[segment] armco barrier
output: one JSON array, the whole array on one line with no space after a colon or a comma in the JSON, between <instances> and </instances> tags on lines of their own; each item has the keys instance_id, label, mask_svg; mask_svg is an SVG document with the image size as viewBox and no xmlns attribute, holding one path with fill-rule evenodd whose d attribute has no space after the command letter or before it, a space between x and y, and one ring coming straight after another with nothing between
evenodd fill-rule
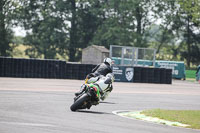
<instances>
[{"instance_id":1,"label":"armco barrier","mask_svg":"<svg viewBox=\"0 0 200 133\"><path fill-rule=\"evenodd\" d=\"M96 65L88 64L66 63L65 61L57 60L50 60L32 59L12 58L0 57L0 77L11 77L32 78L45 78L66 79L78 79L82 80L85 79L86 75L89 74ZM172 69L158 68L134 67L120 66L115 66L115 71L113 68L113 72L118 80L116 81L120 81L121 76L123 83L127 79L129 80L126 82L148 83L152 83L171 84L172 82ZM131 78L130 76L132 76L132 80Z\"/></svg>"}]
</instances>

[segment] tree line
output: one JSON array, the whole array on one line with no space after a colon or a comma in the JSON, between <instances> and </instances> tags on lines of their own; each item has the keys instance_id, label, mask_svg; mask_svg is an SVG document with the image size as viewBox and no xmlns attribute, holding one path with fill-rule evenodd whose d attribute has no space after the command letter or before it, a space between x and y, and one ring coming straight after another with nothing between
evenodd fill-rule
<instances>
[{"instance_id":1,"label":"tree line","mask_svg":"<svg viewBox=\"0 0 200 133\"><path fill-rule=\"evenodd\" d=\"M25 0L0 0L0 56L9 56L12 52L12 47L8 44L12 43L16 43L12 28L18 26L22 27L27 31L25 37L23 37L23 44L29 47L25 51L30 58L42 58L42 54L45 59L55 58L58 53L62 56L68 56L70 61L79 61L81 57L81 53L82 49L90 45L101 45L109 48L110 45L119 45L139 47L148 47L157 49L158 59L181 60L185 60L188 67L192 64L197 66L200 62L200 0ZM169 58L165 56L169 54Z\"/></svg>"}]
</instances>

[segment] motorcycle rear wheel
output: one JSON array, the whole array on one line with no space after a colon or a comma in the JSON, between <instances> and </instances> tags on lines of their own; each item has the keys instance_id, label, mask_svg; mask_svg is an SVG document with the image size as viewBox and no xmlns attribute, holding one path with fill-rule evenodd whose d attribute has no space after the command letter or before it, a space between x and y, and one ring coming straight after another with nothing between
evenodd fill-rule
<instances>
[{"instance_id":1,"label":"motorcycle rear wheel","mask_svg":"<svg viewBox=\"0 0 200 133\"><path fill-rule=\"evenodd\" d=\"M77 109L81 109L82 105L83 107L84 102L86 102L89 98L90 97L86 94L84 94L72 104L70 108L72 112L73 111L76 111Z\"/></svg>"}]
</instances>

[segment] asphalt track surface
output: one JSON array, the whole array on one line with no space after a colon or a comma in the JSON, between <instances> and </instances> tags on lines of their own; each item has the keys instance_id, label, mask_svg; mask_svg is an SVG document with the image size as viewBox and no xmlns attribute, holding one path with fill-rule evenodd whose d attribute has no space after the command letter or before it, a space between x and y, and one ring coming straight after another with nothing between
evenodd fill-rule
<instances>
[{"instance_id":1,"label":"asphalt track surface","mask_svg":"<svg viewBox=\"0 0 200 133\"><path fill-rule=\"evenodd\" d=\"M125 118L112 114L112 111L121 110L141 110L157 108L165 109L192 110L200 110L200 84L181 81L173 81L172 85L160 84L124 83L115 82L113 91L105 101L100 103L98 106L94 106L89 110L82 110L78 112L71 112L70 107L73 101L74 92L78 91L83 81L81 80L69 80L47 79L33 79L11 78L0 78L0 133L199 133L200 130L195 130L156 124L138 120Z\"/></svg>"}]
</instances>

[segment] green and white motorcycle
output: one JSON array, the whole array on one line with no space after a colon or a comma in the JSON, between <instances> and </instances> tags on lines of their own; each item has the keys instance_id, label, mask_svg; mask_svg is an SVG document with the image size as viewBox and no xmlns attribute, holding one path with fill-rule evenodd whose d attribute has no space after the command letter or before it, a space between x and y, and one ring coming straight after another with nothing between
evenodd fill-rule
<instances>
[{"instance_id":1,"label":"green and white motorcycle","mask_svg":"<svg viewBox=\"0 0 200 133\"><path fill-rule=\"evenodd\" d=\"M112 90L113 89L112 84L112 83L114 80L114 78L112 74L108 74L105 76L100 76L98 80L94 83L87 83L88 79L87 78L85 84L81 87L82 89L82 93L81 93L74 98L74 103L70 106L71 111L75 111L79 109L90 109L91 106L99 104L100 99L103 100L105 99Z\"/></svg>"}]
</instances>

